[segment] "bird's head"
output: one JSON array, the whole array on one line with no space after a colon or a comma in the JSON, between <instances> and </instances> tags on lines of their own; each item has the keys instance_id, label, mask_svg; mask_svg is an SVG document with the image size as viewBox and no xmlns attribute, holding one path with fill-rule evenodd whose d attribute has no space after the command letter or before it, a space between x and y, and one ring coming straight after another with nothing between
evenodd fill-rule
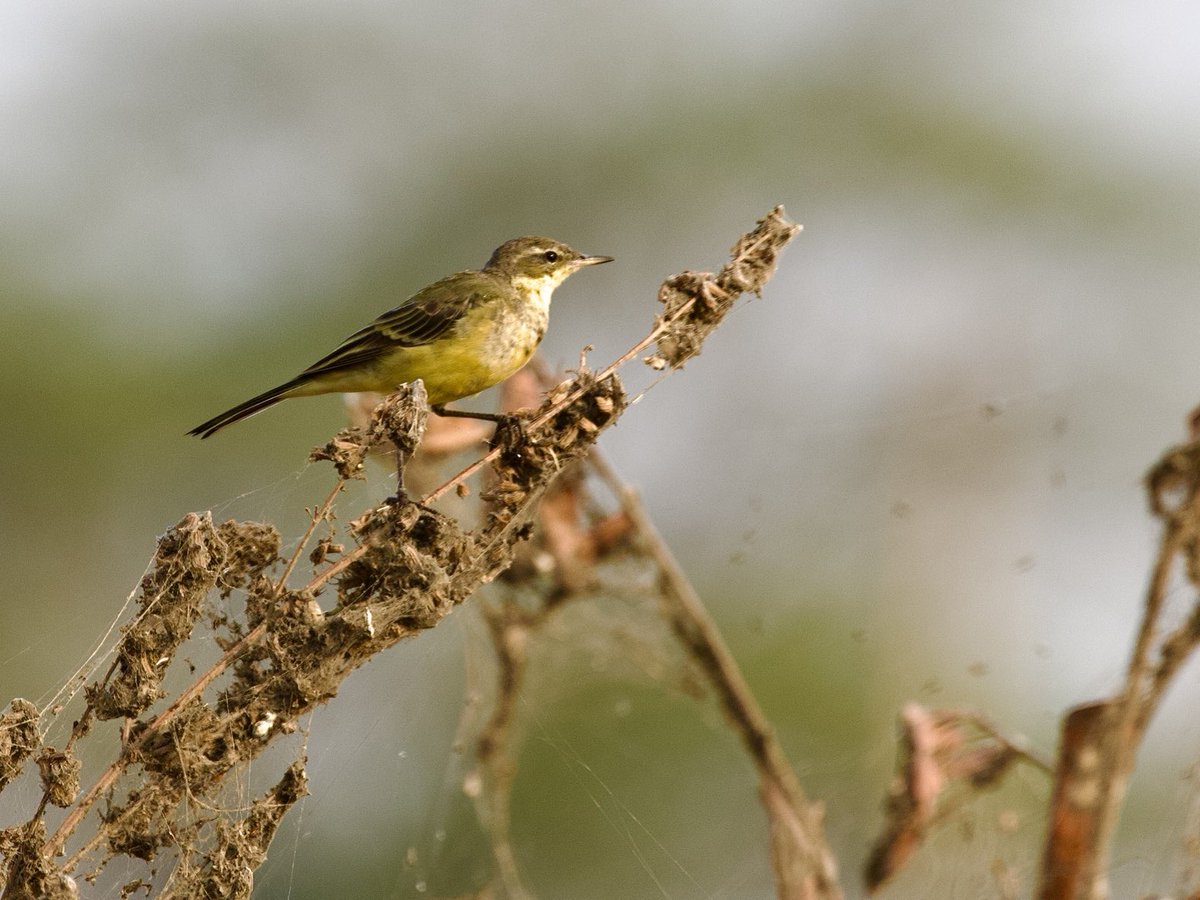
<instances>
[{"instance_id":1,"label":"bird's head","mask_svg":"<svg viewBox=\"0 0 1200 900\"><path fill-rule=\"evenodd\" d=\"M612 261L612 256L586 256L561 242L546 237L526 236L507 241L494 251L484 270L507 277L515 282L523 282L548 286L551 290L560 284L570 275L582 268Z\"/></svg>"}]
</instances>

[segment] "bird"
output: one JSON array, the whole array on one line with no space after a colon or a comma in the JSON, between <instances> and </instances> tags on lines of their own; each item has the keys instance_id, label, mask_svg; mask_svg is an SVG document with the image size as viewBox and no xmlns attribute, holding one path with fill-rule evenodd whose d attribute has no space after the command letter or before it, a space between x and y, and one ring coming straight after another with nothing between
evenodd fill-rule
<instances>
[{"instance_id":1,"label":"bird","mask_svg":"<svg viewBox=\"0 0 1200 900\"><path fill-rule=\"evenodd\" d=\"M567 277L584 268L613 261L612 257L583 255L562 242L544 237L525 235L500 244L482 269L458 272L430 284L346 339L340 346L286 382L253 397L198 425L188 433L205 439L225 427L290 398L337 392L392 392L400 385L422 378L431 409L437 414L503 421L503 416L447 409L445 404L480 392L506 379L526 364L546 333L552 295Z\"/></svg>"}]
</instances>

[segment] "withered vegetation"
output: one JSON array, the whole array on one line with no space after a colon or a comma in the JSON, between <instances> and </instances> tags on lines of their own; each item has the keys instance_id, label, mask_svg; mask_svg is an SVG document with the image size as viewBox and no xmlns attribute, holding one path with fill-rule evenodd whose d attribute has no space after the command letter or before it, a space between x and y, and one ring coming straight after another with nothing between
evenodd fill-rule
<instances>
[{"instance_id":1,"label":"withered vegetation","mask_svg":"<svg viewBox=\"0 0 1200 900\"><path fill-rule=\"evenodd\" d=\"M39 749L41 744L38 726L39 711L36 705L27 700L18 698L12 701L8 712L0 716L0 791L20 773L22 765L26 759Z\"/></svg>"},{"instance_id":2,"label":"withered vegetation","mask_svg":"<svg viewBox=\"0 0 1200 900\"><path fill-rule=\"evenodd\" d=\"M864 868L868 889L879 890L895 877L950 811L970 802L977 793L995 787L1019 761L1043 771L1051 783L1041 864L1032 893L1043 900L1108 900L1114 837L1139 748L1167 690L1200 645L1200 411L1191 414L1191 441L1166 451L1145 477L1148 506L1163 528L1152 566L1140 621L1123 682L1112 696L1076 705L1063 714L1057 759L1051 766L975 714L961 711L930 711L912 703L902 714L895 777L885 803L885 826ZM996 862L996 889L1000 897L1024 896L1010 867ZM1169 594L1188 595L1186 612L1172 622L1166 606ZM1192 882L1182 895L1200 898L1200 887Z\"/></svg>"},{"instance_id":3,"label":"withered vegetation","mask_svg":"<svg viewBox=\"0 0 1200 900\"><path fill-rule=\"evenodd\" d=\"M176 897L247 897L280 819L306 791L303 755L287 768L273 787L251 802L223 803L223 786L276 739L295 731L302 715L334 697L347 675L385 649L438 624L449 612L501 575L541 592L541 605L489 604L485 613L499 648L501 679L495 713L479 738L477 755L486 780L498 888L520 889L515 858L506 840L506 786L495 776L505 752L519 678L522 635L595 582L595 562L620 547L660 564L644 547L660 540L638 522L636 498L618 486L621 508L602 512L587 494L581 472L598 436L624 413L627 397L616 370L657 342L650 365L677 367L695 354L741 293L762 291L782 249L799 230L778 208L736 243L731 261L715 274L690 272L670 279L659 295L665 307L646 337L601 372L580 367L542 394L528 369L512 385L535 409L494 441L495 447L453 478L413 500L402 487L391 501L364 511L339 533L332 516L346 480L364 477L369 454L392 453L403 476L420 444L428 422L422 384L404 386L377 406L365 421L342 431L311 457L332 463L337 479L327 498L312 510L310 527L285 558L280 533L270 524L213 520L209 513L189 513L164 535L138 593L138 610L122 631L106 671L83 686L84 705L63 748L43 746L42 735L71 700L41 709L19 699L0 721L0 788L36 757L44 797L25 823L0 831L4 897L75 896L79 879L97 880L117 858L146 861L146 872L120 890ZM675 614L694 619L686 630L715 665L701 665L719 695L736 697L728 711L757 753L763 780L788 787L766 805L772 820L780 896L840 897L816 807L809 806L703 607ZM470 475L486 475L481 523L471 528L431 505L452 491L464 497ZM224 652L177 689L181 646L202 632ZM476 426L436 422L440 436L428 446L455 449L477 438ZM660 573L665 595L689 590L677 569ZM80 755L103 772L80 793ZM307 580L294 576L304 553L316 570ZM46 816L50 804L67 810L55 823ZM330 586L336 599L329 609L319 601ZM95 723L120 719L119 733ZM803 847L779 855L779 845Z\"/></svg>"},{"instance_id":4,"label":"withered vegetation","mask_svg":"<svg viewBox=\"0 0 1200 900\"><path fill-rule=\"evenodd\" d=\"M745 749L768 821L771 864L779 898L829 900L841 897L838 870L823 833L823 805L807 799L770 725L712 620L638 499L593 444L626 411L627 397L616 370L654 346L644 361L658 371L673 371L695 356L741 294L761 292L783 248L799 230L776 208L735 244L731 260L716 273L684 272L667 279L658 294L663 308L646 336L600 372L585 363L560 381L535 363L505 383L502 404L522 422L493 437L493 448L449 480L424 489L447 457L480 445L479 422L428 417L422 384L405 385L388 398L354 398L351 425L310 456L332 464L336 480L289 554L272 524L212 520L210 513L189 513L165 533L137 593L137 609L99 668L84 668L43 708L18 698L0 718L0 791L37 776L42 796L23 823L0 829L0 884L5 898L76 898L81 880L99 881L119 896L247 897L281 820L308 789L303 751L252 801L229 793L268 746L298 729L305 713L334 698L347 675L385 649L436 625L458 605L474 597L488 626L496 660L493 706L473 741L474 768L463 781L490 836L494 866L476 896L530 898L509 833L512 785L517 769L518 697L529 676L531 649L560 613L582 607L602 580L606 561L639 571L664 632L672 635L689 669L679 685L689 694L713 696ZM976 713L908 705L902 712L895 777L886 795L884 828L863 869L868 889L881 889L905 866L935 829L1022 763L1052 775L1044 856L1034 893L1045 900L1105 898L1113 835L1142 738L1166 691L1200 643L1200 418L1194 415L1192 441L1168 451L1146 478L1151 510L1163 527L1125 682L1112 696L1067 711L1057 761L1051 766ZM348 479L365 478L370 455L394 460L402 480L396 496L338 528L334 506ZM473 527L432 506L445 498L464 503L475 475L482 476ZM197 639L222 650L215 662L192 672L182 650ZM993 872L1000 897L1021 894L1015 870L998 860ZM80 707L63 747L45 743L51 726L68 709ZM1170 621L1167 596L1183 583L1193 598L1185 615ZM101 772L81 790L82 762ZM591 490L598 482L616 499L605 505ZM306 580L296 574L304 557L314 569Z\"/></svg>"}]
</instances>

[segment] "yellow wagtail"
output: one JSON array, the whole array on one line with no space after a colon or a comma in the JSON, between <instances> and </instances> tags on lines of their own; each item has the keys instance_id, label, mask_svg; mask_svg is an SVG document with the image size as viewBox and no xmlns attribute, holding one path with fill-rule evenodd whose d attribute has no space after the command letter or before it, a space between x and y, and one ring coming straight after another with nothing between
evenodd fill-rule
<instances>
[{"instance_id":1,"label":"yellow wagtail","mask_svg":"<svg viewBox=\"0 0 1200 900\"><path fill-rule=\"evenodd\" d=\"M458 272L431 284L350 337L330 353L287 382L250 399L197 426L190 433L205 439L220 429L288 398L338 392L390 392L401 384L423 378L432 410L441 415L456 415L496 420L500 417L445 409L446 403L478 393L510 376L527 362L545 334L553 291L570 275L584 267L612 261L608 256L585 256L556 240L532 236L513 239L498 247L482 270Z\"/></svg>"}]
</instances>

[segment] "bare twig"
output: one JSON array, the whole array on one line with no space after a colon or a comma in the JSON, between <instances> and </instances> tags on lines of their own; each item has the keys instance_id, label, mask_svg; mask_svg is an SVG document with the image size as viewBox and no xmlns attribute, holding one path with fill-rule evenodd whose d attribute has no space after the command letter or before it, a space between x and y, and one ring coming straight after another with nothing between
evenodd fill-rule
<instances>
[{"instance_id":1,"label":"bare twig","mask_svg":"<svg viewBox=\"0 0 1200 900\"><path fill-rule=\"evenodd\" d=\"M500 890L499 896L505 900L530 900L531 895L523 883L510 835L512 785L516 774L516 764L510 754L509 742L518 697L526 673L530 618L514 601L486 606L484 612L498 663L497 694L493 714L476 741L480 778L478 801L490 838Z\"/></svg>"},{"instance_id":2,"label":"bare twig","mask_svg":"<svg viewBox=\"0 0 1200 900\"><path fill-rule=\"evenodd\" d=\"M332 509L334 501L340 492L345 488L346 478L339 478L320 506L310 517L310 523L297 545L286 565L284 571L276 582L275 593L277 597L282 596L298 561L319 524L327 519Z\"/></svg>"},{"instance_id":3,"label":"bare twig","mask_svg":"<svg viewBox=\"0 0 1200 900\"><path fill-rule=\"evenodd\" d=\"M1200 441L1170 449L1145 477L1151 511L1163 521L1163 532L1144 600L1142 615L1123 686L1115 697L1075 707L1064 718L1055 789L1045 847L1039 896L1043 900L1102 900L1107 897L1113 840L1139 745L1170 681L1200 643L1200 596L1194 598L1192 611L1180 626L1164 634L1162 620L1173 573L1182 569L1195 589L1200 587Z\"/></svg>"},{"instance_id":4,"label":"bare twig","mask_svg":"<svg viewBox=\"0 0 1200 900\"><path fill-rule=\"evenodd\" d=\"M767 811L772 839L772 858L779 898L841 898L836 864L823 834L824 805L808 801L772 728L705 606L655 527L637 493L625 485L599 456L592 454L591 465L613 490L661 574L660 587L667 618L676 634L716 691L723 709L738 732L758 772L760 798Z\"/></svg>"}]
</instances>

